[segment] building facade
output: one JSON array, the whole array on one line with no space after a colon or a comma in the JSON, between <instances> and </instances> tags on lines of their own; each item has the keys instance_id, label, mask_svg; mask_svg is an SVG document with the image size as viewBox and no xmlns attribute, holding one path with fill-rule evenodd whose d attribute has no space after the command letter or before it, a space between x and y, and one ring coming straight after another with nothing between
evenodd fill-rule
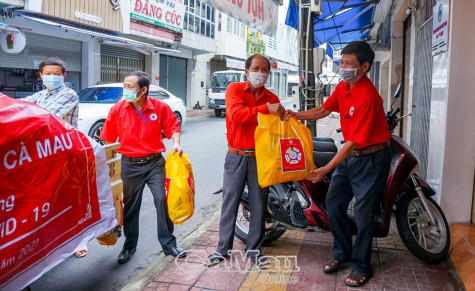
<instances>
[{"instance_id":1,"label":"building facade","mask_svg":"<svg viewBox=\"0 0 475 291\"><path fill-rule=\"evenodd\" d=\"M475 83L470 80L470 72L475 63L471 57L470 49L475 43L475 35L466 31L475 24L475 19L471 16L475 10L475 2L467 0L428 0L414 1L392 1L389 12L379 30L377 38L377 45L388 44L390 48L380 54L379 88L388 103L397 84L403 82L403 95L395 105L400 106L402 110L401 115L413 114L402 121L397 133L406 140L419 158L422 166L420 173L436 191L436 198L447 217L449 223L475 221L475 201L474 184L475 162L475 136L470 128L475 122L475 101L471 95L475 88Z\"/></svg>"}]
</instances>

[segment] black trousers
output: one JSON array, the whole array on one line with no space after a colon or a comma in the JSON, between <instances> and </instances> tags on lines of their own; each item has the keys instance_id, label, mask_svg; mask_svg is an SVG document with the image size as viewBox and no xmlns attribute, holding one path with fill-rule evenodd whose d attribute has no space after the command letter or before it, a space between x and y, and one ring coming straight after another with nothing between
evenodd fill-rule
<instances>
[{"instance_id":1,"label":"black trousers","mask_svg":"<svg viewBox=\"0 0 475 291\"><path fill-rule=\"evenodd\" d=\"M250 227L246 246L246 250L251 258L261 251L262 244L264 237L266 204L268 195L268 188L261 188L258 183L256 161L255 157L241 156L228 152L225 159L223 183L223 197L220 222L219 241L217 252L223 255L227 255L229 250L232 250L235 224L241 196L247 181L250 203Z\"/></svg>"},{"instance_id":2,"label":"black trousers","mask_svg":"<svg viewBox=\"0 0 475 291\"><path fill-rule=\"evenodd\" d=\"M121 178L123 182L124 202L124 234L126 239L123 248L130 250L137 246L139 234L139 216L142 200L143 191L146 183L150 189L153 196L157 217L157 232L158 240L163 248L171 248L176 246L176 239L173 234L174 226L168 215L165 190L165 159L161 156L149 162L142 164L134 163L122 158L121 163Z\"/></svg>"},{"instance_id":3,"label":"black trousers","mask_svg":"<svg viewBox=\"0 0 475 291\"><path fill-rule=\"evenodd\" d=\"M334 241L333 258L342 261L352 261L352 270L372 272L371 261L371 257L374 223L374 219L377 208L380 203L390 168L391 155L389 147L380 151L370 154L362 156L349 156L338 166L332 176L331 182L326 200L329 217ZM353 197L356 198L354 209L357 228L357 233L353 248L352 245L351 225L347 213L347 208Z\"/></svg>"}]
</instances>

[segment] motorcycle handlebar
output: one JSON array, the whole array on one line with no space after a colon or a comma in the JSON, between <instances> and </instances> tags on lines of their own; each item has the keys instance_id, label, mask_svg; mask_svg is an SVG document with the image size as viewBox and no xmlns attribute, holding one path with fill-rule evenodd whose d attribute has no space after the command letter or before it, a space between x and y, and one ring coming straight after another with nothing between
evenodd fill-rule
<instances>
[{"instance_id":1,"label":"motorcycle handlebar","mask_svg":"<svg viewBox=\"0 0 475 291\"><path fill-rule=\"evenodd\" d=\"M397 108L390 113L388 117L390 118L394 118L398 112L399 113L401 110L399 107Z\"/></svg>"}]
</instances>

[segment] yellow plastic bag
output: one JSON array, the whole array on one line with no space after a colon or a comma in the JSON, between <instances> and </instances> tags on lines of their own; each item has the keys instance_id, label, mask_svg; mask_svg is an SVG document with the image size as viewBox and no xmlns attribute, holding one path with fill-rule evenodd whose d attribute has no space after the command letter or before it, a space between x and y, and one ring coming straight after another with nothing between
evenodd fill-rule
<instances>
[{"instance_id":1,"label":"yellow plastic bag","mask_svg":"<svg viewBox=\"0 0 475 291\"><path fill-rule=\"evenodd\" d=\"M165 169L166 169L166 179L165 184L169 216L171 220L174 224L182 224L192 216L194 212L195 183L193 174L191 164L188 160L188 155L184 154L180 157L178 153L174 153L170 152L167 157Z\"/></svg>"},{"instance_id":2,"label":"yellow plastic bag","mask_svg":"<svg viewBox=\"0 0 475 291\"><path fill-rule=\"evenodd\" d=\"M303 124L299 122L296 118L292 117L287 121L282 121L279 116L271 114L264 114L258 113L258 120L259 124L255 131L255 149L257 166L258 180L260 186L265 187L290 181L296 181L308 178L314 175L310 171L316 169L313 160L313 144L311 134L308 128Z\"/></svg>"}]
</instances>

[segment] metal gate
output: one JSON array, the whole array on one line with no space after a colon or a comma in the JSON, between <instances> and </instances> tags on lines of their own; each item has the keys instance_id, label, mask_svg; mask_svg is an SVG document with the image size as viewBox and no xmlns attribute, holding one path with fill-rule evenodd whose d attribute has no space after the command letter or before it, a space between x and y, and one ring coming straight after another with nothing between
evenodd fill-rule
<instances>
[{"instance_id":1,"label":"metal gate","mask_svg":"<svg viewBox=\"0 0 475 291\"><path fill-rule=\"evenodd\" d=\"M123 82L125 75L133 71L144 71L145 63L145 56L138 52L124 48L112 47L113 46L102 45L101 48L101 83L112 83Z\"/></svg>"},{"instance_id":2,"label":"metal gate","mask_svg":"<svg viewBox=\"0 0 475 291\"><path fill-rule=\"evenodd\" d=\"M416 67L418 68L415 74L414 84L412 128L411 141L411 147L416 155L420 159L421 165L420 175L425 179L427 175L428 154L429 140L430 110L432 81L432 56L431 52L432 42L432 22L430 17L420 28L419 38L416 50L418 54Z\"/></svg>"},{"instance_id":3,"label":"metal gate","mask_svg":"<svg viewBox=\"0 0 475 291\"><path fill-rule=\"evenodd\" d=\"M186 59L165 55L160 55L160 77L159 86L169 91L176 96L182 99L186 106L187 104L187 100L186 96L187 90L187 61Z\"/></svg>"}]
</instances>

